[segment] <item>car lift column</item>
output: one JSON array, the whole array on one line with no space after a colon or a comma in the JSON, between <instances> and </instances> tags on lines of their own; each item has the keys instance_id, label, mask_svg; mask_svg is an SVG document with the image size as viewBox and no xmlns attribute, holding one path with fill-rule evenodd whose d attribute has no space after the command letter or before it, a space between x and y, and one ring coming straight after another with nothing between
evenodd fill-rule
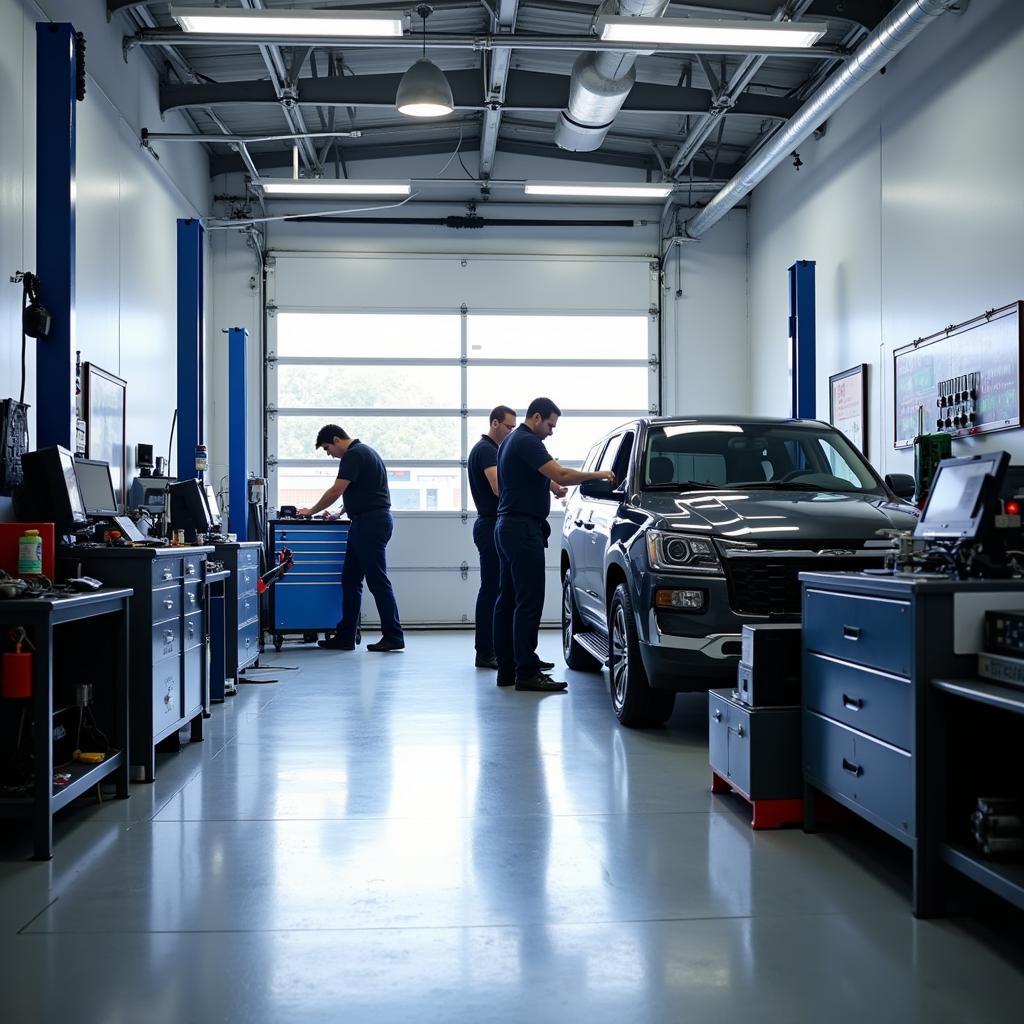
<instances>
[{"instance_id":1,"label":"car lift column","mask_svg":"<svg viewBox=\"0 0 1024 1024\"><path fill-rule=\"evenodd\" d=\"M228 330L228 452L229 531L237 536L237 541L246 541L248 537L248 520L249 506L247 490L248 464L247 460L246 383L246 345L248 333L245 328L235 327Z\"/></svg>"},{"instance_id":2,"label":"car lift column","mask_svg":"<svg viewBox=\"0 0 1024 1024\"><path fill-rule=\"evenodd\" d=\"M199 219L178 219L177 224L177 382L178 437L176 479L183 480L200 476L195 467L196 447L203 442L204 390L204 231Z\"/></svg>"},{"instance_id":3,"label":"car lift column","mask_svg":"<svg viewBox=\"0 0 1024 1024\"><path fill-rule=\"evenodd\" d=\"M816 418L816 372L815 291L815 261L798 261L789 268L789 298L790 304L789 327L792 392L792 417L797 418Z\"/></svg>"},{"instance_id":4,"label":"car lift column","mask_svg":"<svg viewBox=\"0 0 1024 1024\"><path fill-rule=\"evenodd\" d=\"M40 299L52 316L50 334L36 343L36 416L35 443L40 448L57 445L73 450L75 413L74 374L75 349L76 169L76 116L78 65L75 28L69 23L37 23L36 242L36 273L39 280Z\"/></svg>"}]
</instances>

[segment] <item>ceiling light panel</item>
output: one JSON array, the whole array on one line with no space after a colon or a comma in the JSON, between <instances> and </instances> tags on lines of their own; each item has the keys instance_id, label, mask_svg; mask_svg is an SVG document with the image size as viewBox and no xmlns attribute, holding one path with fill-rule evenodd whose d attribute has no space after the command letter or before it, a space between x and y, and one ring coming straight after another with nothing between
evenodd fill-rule
<instances>
[{"instance_id":1,"label":"ceiling light panel","mask_svg":"<svg viewBox=\"0 0 1024 1024\"><path fill-rule=\"evenodd\" d=\"M281 10L256 10L217 8L197 8L172 6L169 12L184 32L276 37L313 36L338 37L394 37L403 35L403 19L386 12L362 11L357 12Z\"/></svg>"},{"instance_id":2,"label":"ceiling light panel","mask_svg":"<svg viewBox=\"0 0 1024 1024\"><path fill-rule=\"evenodd\" d=\"M705 46L754 47L759 49L811 47L827 32L827 24L798 22L776 23L746 19L720 20L623 17L612 16L599 19L597 24L603 41Z\"/></svg>"},{"instance_id":3,"label":"ceiling light panel","mask_svg":"<svg viewBox=\"0 0 1024 1024\"><path fill-rule=\"evenodd\" d=\"M411 194L411 183L407 181L307 180L282 179L261 181L260 186L265 195L271 197L314 198L368 196L390 196L403 197Z\"/></svg>"},{"instance_id":4,"label":"ceiling light panel","mask_svg":"<svg viewBox=\"0 0 1024 1024\"><path fill-rule=\"evenodd\" d=\"M647 200L664 199L672 192L674 187L671 183L639 184L618 183L527 181L524 186L526 195L558 197L609 198L629 200Z\"/></svg>"}]
</instances>

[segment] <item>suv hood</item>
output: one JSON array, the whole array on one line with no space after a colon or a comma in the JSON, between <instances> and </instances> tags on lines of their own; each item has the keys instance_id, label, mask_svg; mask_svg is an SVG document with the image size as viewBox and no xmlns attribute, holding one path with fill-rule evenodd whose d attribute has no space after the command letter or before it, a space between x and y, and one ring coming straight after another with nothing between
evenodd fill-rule
<instances>
[{"instance_id":1,"label":"suv hood","mask_svg":"<svg viewBox=\"0 0 1024 1024\"><path fill-rule=\"evenodd\" d=\"M876 495L858 493L768 490L721 490L674 492L645 492L641 500L642 508L662 522L653 524L684 531L689 527L702 534L748 542L761 540L780 548L790 539L796 547L804 547L808 541L836 542L877 539L877 531L884 529L913 529L919 516L918 510L911 505Z\"/></svg>"}]
</instances>

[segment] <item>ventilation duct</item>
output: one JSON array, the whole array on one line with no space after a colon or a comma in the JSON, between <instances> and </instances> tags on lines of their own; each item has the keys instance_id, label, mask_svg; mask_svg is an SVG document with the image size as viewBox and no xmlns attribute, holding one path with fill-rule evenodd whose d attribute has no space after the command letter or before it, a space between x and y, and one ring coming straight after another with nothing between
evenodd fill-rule
<instances>
[{"instance_id":1,"label":"ventilation duct","mask_svg":"<svg viewBox=\"0 0 1024 1024\"><path fill-rule=\"evenodd\" d=\"M567 109L561 112L555 129L554 140L559 147L574 152L587 152L599 149L635 82L635 64L638 53L601 51L581 54L574 64L570 82L570 94ZM636 17L660 17L668 6L669 0L618 0L617 11L600 9L599 13Z\"/></svg>"}]
</instances>

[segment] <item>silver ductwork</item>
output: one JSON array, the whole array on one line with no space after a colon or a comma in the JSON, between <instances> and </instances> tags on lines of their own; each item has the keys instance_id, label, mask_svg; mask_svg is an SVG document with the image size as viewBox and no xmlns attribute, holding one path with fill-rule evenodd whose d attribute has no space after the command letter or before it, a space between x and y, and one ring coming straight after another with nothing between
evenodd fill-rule
<instances>
[{"instance_id":1,"label":"silver ductwork","mask_svg":"<svg viewBox=\"0 0 1024 1024\"><path fill-rule=\"evenodd\" d=\"M585 52L575 61L570 82L570 94L567 108L560 113L553 139L558 147L575 152L587 152L599 149L635 82L636 52ZM618 0L616 15L620 16L657 17L663 14L670 0Z\"/></svg>"},{"instance_id":2,"label":"silver ductwork","mask_svg":"<svg viewBox=\"0 0 1024 1024\"><path fill-rule=\"evenodd\" d=\"M963 7L963 0L903 0L867 37L851 58L742 169L708 204L702 211L684 224L685 237L697 239L730 211L784 159L800 145L848 99L880 69L885 66L926 28L934 20L954 7Z\"/></svg>"}]
</instances>

